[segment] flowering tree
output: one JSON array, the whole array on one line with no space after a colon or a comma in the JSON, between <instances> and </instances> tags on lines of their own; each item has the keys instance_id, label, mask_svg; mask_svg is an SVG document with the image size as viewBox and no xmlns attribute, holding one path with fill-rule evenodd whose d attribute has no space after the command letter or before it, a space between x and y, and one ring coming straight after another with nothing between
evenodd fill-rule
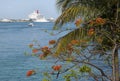
<instances>
[{"instance_id":1,"label":"flowering tree","mask_svg":"<svg viewBox=\"0 0 120 81\"><path fill-rule=\"evenodd\" d=\"M40 47L38 44L38 48L34 48L33 45L30 45L31 48L33 53L36 53L40 51L43 53L39 55L36 55L42 60L43 60L47 58L53 58L57 60L55 65L49 68L53 69L53 71L45 74L47 77L51 77L48 75L56 75L56 78L58 78L60 74L61 74L65 73L64 77L65 81L77 80L75 81L77 81L85 77L85 78L92 79L96 81L119 81L119 59L120 39L120 7L119 0L100 0L102 1L96 0L57 0L57 4L61 10L63 12L62 13L58 18L55 23L55 25L54 29L58 29L62 25L65 23L70 22L75 22L76 28L76 29L70 32L56 41L54 40L50 40L49 43L50 46ZM34 70L30 71L27 72L27 76L30 76L36 72ZM60 62L64 62L63 64L59 64ZM44 79L44 81L48 81L50 80Z\"/></svg>"}]
</instances>

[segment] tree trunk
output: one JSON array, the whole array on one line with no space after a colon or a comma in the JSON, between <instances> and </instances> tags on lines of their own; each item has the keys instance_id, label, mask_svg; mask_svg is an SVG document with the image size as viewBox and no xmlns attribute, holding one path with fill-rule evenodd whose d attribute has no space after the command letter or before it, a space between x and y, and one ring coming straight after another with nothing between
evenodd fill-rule
<instances>
[{"instance_id":1,"label":"tree trunk","mask_svg":"<svg viewBox=\"0 0 120 81\"><path fill-rule=\"evenodd\" d=\"M119 62L118 49L117 50L116 45L113 50L112 59L113 57L112 61L113 65L112 63L113 68L112 71L113 81L119 81Z\"/></svg>"}]
</instances>

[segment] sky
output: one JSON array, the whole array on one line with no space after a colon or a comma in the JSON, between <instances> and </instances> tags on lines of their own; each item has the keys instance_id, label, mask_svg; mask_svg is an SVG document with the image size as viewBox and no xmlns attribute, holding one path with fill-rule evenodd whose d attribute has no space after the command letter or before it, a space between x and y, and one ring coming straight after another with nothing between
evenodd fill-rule
<instances>
[{"instance_id":1,"label":"sky","mask_svg":"<svg viewBox=\"0 0 120 81\"><path fill-rule=\"evenodd\" d=\"M28 18L28 15L34 11L37 10L39 10L42 15L44 15L45 18L51 18L49 17L57 18L59 13L58 12L55 4L56 0L0 0L0 20L1 18L16 19L24 19Z\"/></svg>"}]
</instances>

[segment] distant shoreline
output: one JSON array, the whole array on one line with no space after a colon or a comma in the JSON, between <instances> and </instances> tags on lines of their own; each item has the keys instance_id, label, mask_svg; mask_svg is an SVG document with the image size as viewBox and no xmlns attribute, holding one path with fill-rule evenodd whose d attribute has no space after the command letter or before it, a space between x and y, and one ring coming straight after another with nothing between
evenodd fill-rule
<instances>
[{"instance_id":1,"label":"distant shoreline","mask_svg":"<svg viewBox=\"0 0 120 81\"><path fill-rule=\"evenodd\" d=\"M14 22L35 22L29 19L0 19L0 22L9 22L7 23ZM54 20L47 19L49 23L50 22L54 22Z\"/></svg>"}]
</instances>

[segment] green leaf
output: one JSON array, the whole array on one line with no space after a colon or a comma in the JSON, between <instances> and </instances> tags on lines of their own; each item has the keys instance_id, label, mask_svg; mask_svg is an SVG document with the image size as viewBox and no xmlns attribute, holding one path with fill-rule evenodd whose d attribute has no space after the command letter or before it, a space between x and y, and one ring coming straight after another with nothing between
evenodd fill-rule
<instances>
[{"instance_id":1,"label":"green leaf","mask_svg":"<svg viewBox=\"0 0 120 81\"><path fill-rule=\"evenodd\" d=\"M49 80L45 78L44 77L42 81L51 81Z\"/></svg>"},{"instance_id":2,"label":"green leaf","mask_svg":"<svg viewBox=\"0 0 120 81\"><path fill-rule=\"evenodd\" d=\"M51 79L50 73L49 75L47 72L44 72L43 75L48 78Z\"/></svg>"},{"instance_id":3,"label":"green leaf","mask_svg":"<svg viewBox=\"0 0 120 81\"><path fill-rule=\"evenodd\" d=\"M24 55L27 56L29 55L28 52L24 52Z\"/></svg>"}]
</instances>

